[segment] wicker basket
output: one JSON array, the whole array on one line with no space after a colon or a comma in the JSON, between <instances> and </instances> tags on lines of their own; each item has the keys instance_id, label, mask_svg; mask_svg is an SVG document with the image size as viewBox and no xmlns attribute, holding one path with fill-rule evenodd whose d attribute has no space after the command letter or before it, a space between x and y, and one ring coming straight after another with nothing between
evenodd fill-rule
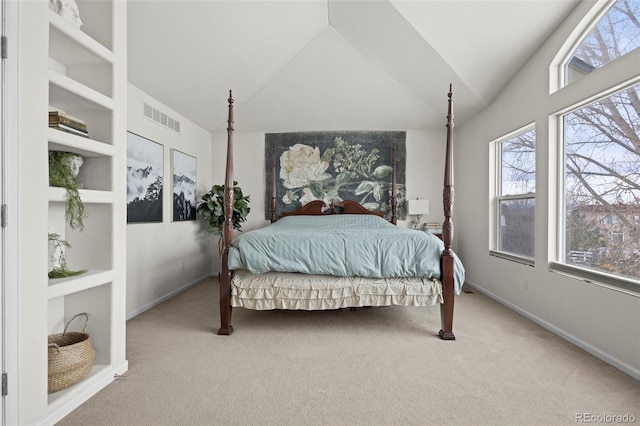
<instances>
[{"instance_id":1,"label":"wicker basket","mask_svg":"<svg viewBox=\"0 0 640 426\"><path fill-rule=\"evenodd\" d=\"M48 337L48 393L53 393L71 386L84 379L92 368L96 354L96 350L91 346L89 335L85 332L89 316L85 313L80 313L71 318L65 325L63 333L50 335ZM68 327L73 320L80 316L85 316L85 324L82 332L67 332Z\"/></svg>"}]
</instances>

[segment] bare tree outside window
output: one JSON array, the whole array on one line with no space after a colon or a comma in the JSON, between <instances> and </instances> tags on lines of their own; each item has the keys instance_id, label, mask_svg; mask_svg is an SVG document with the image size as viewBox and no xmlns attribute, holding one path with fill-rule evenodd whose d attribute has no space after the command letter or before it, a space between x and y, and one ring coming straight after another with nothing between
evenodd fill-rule
<instances>
[{"instance_id":1,"label":"bare tree outside window","mask_svg":"<svg viewBox=\"0 0 640 426\"><path fill-rule=\"evenodd\" d=\"M534 234L535 212L535 130L530 129L499 142L499 153L500 175L497 201L498 225L498 251L533 259L535 244Z\"/></svg>"},{"instance_id":2,"label":"bare tree outside window","mask_svg":"<svg viewBox=\"0 0 640 426\"><path fill-rule=\"evenodd\" d=\"M564 115L564 145L565 159L564 182L565 210L565 262L634 279L640 278L640 84Z\"/></svg>"},{"instance_id":3,"label":"bare tree outside window","mask_svg":"<svg viewBox=\"0 0 640 426\"><path fill-rule=\"evenodd\" d=\"M579 44L565 66L565 86L587 74L640 47L640 0L618 0L607 12L592 30L588 32L584 39Z\"/></svg>"},{"instance_id":4,"label":"bare tree outside window","mask_svg":"<svg viewBox=\"0 0 640 426\"><path fill-rule=\"evenodd\" d=\"M562 116L564 163L562 188L564 211L562 236L563 249L557 261L569 266L573 265L623 279L626 284L616 283L625 288L640 280L640 85L630 86L622 90ZM563 69L566 85L640 48L640 0L619 0L613 3L585 35L570 55ZM620 83L638 76L638 70L631 70L621 78ZM585 97L596 97L597 93L585 93Z\"/></svg>"}]
</instances>

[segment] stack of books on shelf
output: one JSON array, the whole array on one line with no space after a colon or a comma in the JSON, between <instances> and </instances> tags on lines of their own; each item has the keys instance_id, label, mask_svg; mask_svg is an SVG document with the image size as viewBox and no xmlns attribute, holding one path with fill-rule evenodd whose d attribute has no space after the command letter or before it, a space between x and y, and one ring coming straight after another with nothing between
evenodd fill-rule
<instances>
[{"instance_id":1,"label":"stack of books on shelf","mask_svg":"<svg viewBox=\"0 0 640 426\"><path fill-rule=\"evenodd\" d=\"M441 234L442 232L442 225L439 223L426 223L422 226L424 226L424 231L435 234Z\"/></svg>"},{"instance_id":2,"label":"stack of books on shelf","mask_svg":"<svg viewBox=\"0 0 640 426\"><path fill-rule=\"evenodd\" d=\"M80 136L88 138L89 136L86 124L84 121L60 111L49 111L49 127L53 128Z\"/></svg>"}]
</instances>

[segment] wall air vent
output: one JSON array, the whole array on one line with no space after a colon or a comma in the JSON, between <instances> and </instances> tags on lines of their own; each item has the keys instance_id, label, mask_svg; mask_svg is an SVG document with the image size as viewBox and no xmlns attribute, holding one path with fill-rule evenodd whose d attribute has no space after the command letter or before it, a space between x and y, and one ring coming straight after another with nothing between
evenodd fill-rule
<instances>
[{"instance_id":1,"label":"wall air vent","mask_svg":"<svg viewBox=\"0 0 640 426\"><path fill-rule=\"evenodd\" d=\"M180 122L155 108L148 104L143 101L143 116L153 121L178 133L180 133Z\"/></svg>"}]
</instances>

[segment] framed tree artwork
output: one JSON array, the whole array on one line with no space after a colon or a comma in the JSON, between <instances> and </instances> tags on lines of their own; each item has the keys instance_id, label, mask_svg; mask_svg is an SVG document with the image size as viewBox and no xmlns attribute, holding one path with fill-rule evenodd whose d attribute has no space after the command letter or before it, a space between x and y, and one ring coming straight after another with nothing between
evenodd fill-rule
<instances>
[{"instance_id":1,"label":"framed tree artwork","mask_svg":"<svg viewBox=\"0 0 640 426\"><path fill-rule=\"evenodd\" d=\"M191 221L196 219L196 189L197 167L197 159L194 157L172 148L172 164L173 172L172 177L173 197L172 199L173 221Z\"/></svg>"},{"instance_id":2,"label":"framed tree artwork","mask_svg":"<svg viewBox=\"0 0 640 426\"><path fill-rule=\"evenodd\" d=\"M162 204L163 192L164 146L134 133L128 132L127 143L127 223L158 222L163 222L163 208Z\"/></svg>"}]
</instances>

